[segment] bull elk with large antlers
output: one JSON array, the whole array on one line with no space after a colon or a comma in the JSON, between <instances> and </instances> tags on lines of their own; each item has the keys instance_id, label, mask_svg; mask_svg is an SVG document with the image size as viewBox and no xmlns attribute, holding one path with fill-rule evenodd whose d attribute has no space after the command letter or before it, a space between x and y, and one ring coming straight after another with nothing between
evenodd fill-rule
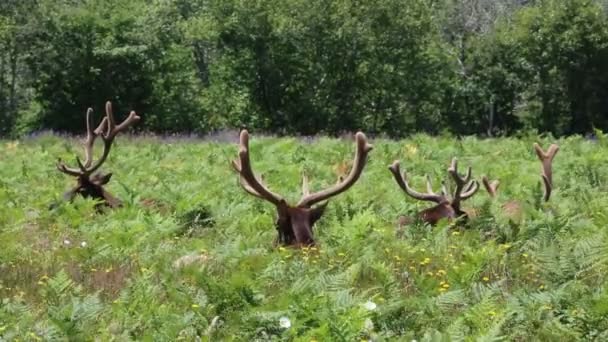
<instances>
[{"instance_id":1,"label":"bull elk with large antlers","mask_svg":"<svg viewBox=\"0 0 608 342\"><path fill-rule=\"evenodd\" d=\"M339 180L337 184L319 192L311 193L307 176L303 176L302 187L302 198L294 205L288 204L284 198L268 189L253 172L249 152L249 135L246 129L240 133L240 149L238 153L238 159L232 162L233 167L239 175L239 183L246 192L256 197L267 201L275 205L277 210L276 226L278 231L277 243L292 246L306 246L315 244L312 228L316 221L320 219L327 205L326 200L343 192L353 186L360 176L366 163L368 153L372 150L373 146L367 142L366 136L359 131L356 135L356 151L352 168L347 177Z\"/></svg>"},{"instance_id":2,"label":"bull elk with large antlers","mask_svg":"<svg viewBox=\"0 0 608 342\"><path fill-rule=\"evenodd\" d=\"M86 115L87 136L84 142L85 159L83 163L77 155L76 159L77 167L69 167L59 158L56 169L66 174L76 177L77 181L76 186L64 194L64 200L72 201L77 195L102 201L97 207L98 209L103 205L115 208L121 205L121 201L105 190L103 186L109 182L112 174L93 173L106 161L115 138L118 133L125 130L141 118L132 110L128 117L121 123L117 125L113 115L111 102L107 101L105 108L106 114L97 128L93 129L93 108L88 108ZM101 156L98 160L94 161L93 156L94 142L99 135L103 142L103 152Z\"/></svg>"},{"instance_id":3,"label":"bull elk with large antlers","mask_svg":"<svg viewBox=\"0 0 608 342\"><path fill-rule=\"evenodd\" d=\"M432 225L436 224L442 219L456 219L462 217L467 217L467 213L461 209L461 202L471 197L477 192L479 185L476 180L471 180L472 172L470 166L465 177L461 176L458 171L457 163L457 159L453 158L451 165L448 169L448 173L455 182L456 186L451 196L450 196L444 182L442 185L440 193L434 193L430 180L427 174L427 193L422 193L418 192L411 188L408 182L406 173L401 174L399 160L395 161L389 168L400 188L411 197L423 201L429 201L437 204L433 207L420 211L416 216L423 221ZM398 226L402 226L413 221L410 217L400 217Z\"/></svg>"},{"instance_id":4,"label":"bull elk with large antlers","mask_svg":"<svg viewBox=\"0 0 608 342\"><path fill-rule=\"evenodd\" d=\"M547 151L544 151L538 143L534 143L533 147L541 163L541 177L544 189L543 196L543 201L548 202L551 196L553 188L552 175L552 163L555 156L559 150L559 146L555 144L551 144ZM510 200L501 206L503 211L509 218L514 218L517 222L521 216L522 208L521 203L516 200ZM482 178L482 182L486 190L492 199L496 198L498 193L498 188L501 183L497 180L490 181L488 177L484 175Z\"/></svg>"}]
</instances>

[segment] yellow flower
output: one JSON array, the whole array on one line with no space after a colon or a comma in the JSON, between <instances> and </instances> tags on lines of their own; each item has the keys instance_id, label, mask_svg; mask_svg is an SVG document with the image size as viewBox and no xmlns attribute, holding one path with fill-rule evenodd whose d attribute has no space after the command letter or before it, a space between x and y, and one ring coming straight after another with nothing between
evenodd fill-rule
<instances>
[{"instance_id":1,"label":"yellow flower","mask_svg":"<svg viewBox=\"0 0 608 342\"><path fill-rule=\"evenodd\" d=\"M443 288L447 289L451 286L450 285L446 283L442 285Z\"/></svg>"},{"instance_id":2,"label":"yellow flower","mask_svg":"<svg viewBox=\"0 0 608 342\"><path fill-rule=\"evenodd\" d=\"M443 292L447 291L447 289L442 287L438 289L440 291L438 292Z\"/></svg>"},{"instance_id":3,"label":"yellow flower","mask_svg":"<svg viewBox=\"0 0 608 342\"><path fill-rule=\"evenodd\" d=\"M433 272L429 272L431 271L427 272L427 275L432 277L434 275Z\"/></svg>"},{"instance_id":4,"label":"yellow flower","mask_svg":"<svg viewBox=\"0 0 608 342\"><path fill-rule=\"evenodd\" d=\"M452 232L452 234L453 236L457 236L461 234L459 233L461 232L456 231Z\"/></svg>"},{"instance_id":5,"label":"yellow flower","mask_svg":"<svg viewBox=\"0 0 608 342\"><path fill-rule=\"evenodd\" d=\"M521 257L528 258L529 255L527 253L523 253L522 255L523 256Z\"/></svg>"},{"instance_id":6,"label":"yellow flower","mask_svg":"<svg viewBox=\"0 0 608 342\"><path fill-rule=\"evenodd\" d=\"M441 276L446 275L446 271L442 269L441 269L437 271L437 275Z\"/></svg>"},{"instance_id":7,"label":"yellow flower","mask_svg":"<svg viewBox=\"0 0 608 342\"><path fill-rule=\"evenodd\" d=\"M394 255L394 259L399 261L400 260L402 259L397 255Z\"/></svg>"},{"instance_id":8,"label":"yellow flower","mask_svg":"<svg viewBox=\"0 0 608 342\"><path fill-rule=\"evenodd\" d=\"M413 266L409 266L410 271L411 270L415 270L415 267Z\"/></svg>"},{"instance_id":9,"label":"yellow flower","mask_svg":"<svg viewBox=\"0 0 608 342\"><path fill-rule=\"evenodd\" d=\"M489 277L485 276L481 279L483 279L483 281L488 282L490 280Z\"/></svg>"},{"instance_id":10,"label":"yellow flower","mask_svg":"<svg viewBox=\"0 0 608 342\"><path fill-rule=\"evenodd\" d=\"M440 284L441 285L445 284L446 282L445 281L441 281Z\"/></svg>"},{"instance_id":11,"label":"yellow flower","mask_svg":"<svg viewBox=\"0 0 608 342\"><path fill-rule=\"evenodd\" d=\"M201 306L197 304L193 304L190 306L194 309L198 308Z\"/></svg>"},{"instance_id":12,"label":"yellow flower","mask_svg":"<svg viewBox=\"0 0 608 342\"><path fill-rule=\"evenodd\" d=\"M540 290L542 290L546 288L544 284L543 286L542 283L539 287Z\"/></svg>"},{"instance_id":13,"label":"yellow flower","mask_svg":"<svg viewBox=\"0 0 608 342\"><path fill-rule=\"evenodd\" d=\"M414 145L410 144L406 144L405 148L406 150L406 154L408 154L410 156L416 155L417 151L417 147Z\"/></svg>"},{"instance_id":14,"label":"yellow flower","mask_svg":"<svg viewBox=\"0 0 608 342\"><path fill-rule=\"evenodd\" d=\"M279 251L282 252L286 251L286 248L284 247L279 247Z\"/></svg>"}]
</instances>

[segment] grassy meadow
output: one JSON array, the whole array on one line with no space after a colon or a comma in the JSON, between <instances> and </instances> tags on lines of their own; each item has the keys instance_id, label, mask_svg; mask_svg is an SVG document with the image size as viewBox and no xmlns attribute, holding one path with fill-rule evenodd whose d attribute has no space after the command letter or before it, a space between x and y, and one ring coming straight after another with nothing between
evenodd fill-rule
<instances>
[{"instance_id":1,"label":"grassy meadow","mask_svg":"<svg viewBox=\"0 0 608 342\"><path fill-rule=\"evenodd\" d=\"M553 164L555 189L549 203L541 202L540 164L531 146L537 137L486 140L420 136L401 141L374 139L368 163L359 181L348 191L330 200L327 210L315 228L317 247L301 249L273 247L275 207L246 193L239 186L229 163L237 154L236 133L231 143L207 140L118 137L102 170L115 174L106 189L125 202L122 208L97 215L93 201L80 199L48 211L49 206L74 184L74 180L54 169L58 156L74 166L74 156L83 152L77 140L45 135L20 141L0 141L0 341L199 341L371 341L608 340L608 195L608 137L592 141L577 137L558 140L538 139L544 148L554 141L561 146ZM334 183L353 159L354 143L350 138L336 139L260 138L252 131L251 155L254 171L263 174L266 185L295 203L299 197L302 171L309 175L313 192ZM498 197L492 201L483 188L463 205L478 212L466 227L453 227L446 221L434 227L417 224L397 233L394 223L401 214L412 214L431 205L406 197L386 167L397 158L416 189L424 190L424 175L428 173L436 186L449 176L446 171L453 156L458 157L461 174L471 165L476 180L483 174L501 181ZM501 205L510 200L521 201L524 211L515 223L501 213Z\"/></svg>"}]
</instances>

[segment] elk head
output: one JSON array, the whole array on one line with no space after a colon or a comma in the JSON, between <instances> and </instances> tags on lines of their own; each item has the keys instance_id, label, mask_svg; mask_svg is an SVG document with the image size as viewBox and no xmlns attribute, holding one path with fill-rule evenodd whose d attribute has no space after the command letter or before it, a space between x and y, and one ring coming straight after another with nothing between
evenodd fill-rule
<instances>
[{"instance_id":1,"label":"elk head","mask_svg":"<svg viewBox=\"0 0 608 342\"><path fill-rule=\"evenodd\" d=\"M549 201L553 189L552 176L552 161L559 150L559 146L555 144L550 145L549 149L545 152L538 143L534 143L534 149L541 163L541 178L543 182L544 191L543 194L543 199L545 202ZM515 221L519 221L521 219L522 207L520 202L516 200L510 200L501 206L503 212L510 218ZM498 189L500 182L497 180L490 181L487 176L483 175L482 178L482 184L492 199L496 198L498 193Z\"/></svg>"},{"instance_id":2,"label":"elk head","mask_svg":"<svg viewBox=\"0 0 608 342\"><path fill-rule=\"evenodd\" d=\"M121 205L121 201L113 196L102 187L110 181L112 174L93 173L105 162L108 156L113 142L117 134L141 119L134 111L131 111L128 117L121 123L116 125L113 115L112 110L111 102L107 101L105 109L106 115L97 128L93 130L93 108L88 108L86 115L86 119L87 135L84 142L85 160L83 163L78 156L76 158L77 168L68 167L61 159L58 160L57 169L66 174L76 177L77 181L76 186L64 194L64 200L72 201L77 195L102 201L97 207L99 209L101 205L108 206L114 208ZM103 142L103 152L101 157L97 161L93 162L93 151L95 139L99 136Z\"/></svg>"},{"instance_id":3,"label":"elk head","mask_svg":"<svg viewBox=\"0 0 608 342\"><path fill-rule=\"evenodd\" d=\"M471 197L477 192L479 185L477 181L471 179L472 172L469 166L466 176L462 177L458 172L457 165L457 159L453 158L451 165L448 169L449 174L456 184L452 196L448 196L448 191L444 183L442 183L441 193L434 193L430 180L427 174L427 193L421 193L416 191L411 188L408 182L406 173L400 174L400 161L396 161L388 167L400 188L411 197L419 200L433 202L437 204L430 208L423 210L416 215L419 219L434 226L440 219L456 219L462 217L467 217L467 215L461 208L461 202ZM414 221L407 217L401 217L399 221L400 226Z\"/></svg>"},{"instance_id":4,"label":"elk head","mask_svg":"<svg viewBox=\"0 0 608 342\"><path fill-rule=\"evenodd\" d=\"M322 191L310 193L308 179L305 175L302 182L302 198L294 205L288 204L284 198L268 189L254 173L251 165L249 151L249 133L244 129L240 134L240 149L238 155L238 159L232 162L233 167L239 174L239 183L246 192L254 196L272 203L276 206L277 210L276 226L278 233L277 243L285 245L298 246L315 245L312 226L322 216L327 204L326 200L347 190L358 180L366 163L368 153L373 149L372 145L368 144L365 135L359 131L356 135L356 151L352 168L346 178L339 180L337 184Z\"/></svg>"}]
</instances>

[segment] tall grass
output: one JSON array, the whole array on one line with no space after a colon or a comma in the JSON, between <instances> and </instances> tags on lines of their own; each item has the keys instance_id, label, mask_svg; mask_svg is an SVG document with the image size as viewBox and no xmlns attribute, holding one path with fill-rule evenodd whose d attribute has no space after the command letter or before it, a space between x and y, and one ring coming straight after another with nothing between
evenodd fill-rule
<instances>
[{"instance_id":1,"label":"tall grass","mask_svg":"<svg viewBox=\"0 0 608 342\"><path fill-rule=\"evenodd\" d=\"M274 248L274 207L243 192L229 166L237 151L236 143L191 140L119 139L103 169L115 173L107 189L125 202L125 207L97 215L92 201L82 199L47 210L74 181L53 169L56 158L71 160L82 150L76 141L44 135L26 141L0 141L0 340L147 340L151 341L236 340L352 341L357 340L604 340L608 339L608 296L605 287L608 272L608 162L607 143L602 135L598 141L570 138L557 141L562 147L554 162L554 193L549 203L541 203L540 165L532 149L533 138L487 140L436 138L420 135L404 141L375 140L368 165L356 186L332 200L316 228L318 247L304 249ZM313 190L331 185L355 152L353 141L322 138L307 142L293 138L257 138L253 135L250 148L253 165L273 190L292 200L299 198L301 172L309 173ZM429 204L414 201L399 190L386 166L398 158L416 188L422 188L425 173L436 182L447 177L446 169L455 155L463 167L471 165L476 179L483 173L501 181L498 199L491 201L483 189L464 204L480 213L465 227L452 227L447 221L435 227L414 225L397 234L394 223L399 215L415 213ZM525 209L520 221L511 223L501 211L501 203L518 199Z\"/></svg>"}]
</instances>

